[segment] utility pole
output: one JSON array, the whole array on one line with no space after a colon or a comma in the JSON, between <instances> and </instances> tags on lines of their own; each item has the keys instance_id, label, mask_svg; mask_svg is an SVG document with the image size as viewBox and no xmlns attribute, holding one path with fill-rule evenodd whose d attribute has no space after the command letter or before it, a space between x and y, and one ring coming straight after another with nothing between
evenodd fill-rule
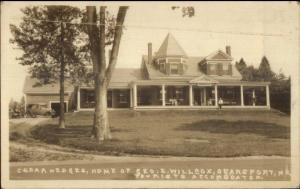
<instances>
[{"instance_id":1,"label":"utility pole","mask_svg":"<svg viewBox=\"0 0 300 189\"><path fill-rule=\"evenodd\" d=\"M65 127L64 110L65 112L64 97L64 72L65 68L64 57L64 26L62 21L60 25L61 29L61 56L60 79L60 110L59 123L59 127L60 129L64 129Z\"/></svg>"}]
</instances>

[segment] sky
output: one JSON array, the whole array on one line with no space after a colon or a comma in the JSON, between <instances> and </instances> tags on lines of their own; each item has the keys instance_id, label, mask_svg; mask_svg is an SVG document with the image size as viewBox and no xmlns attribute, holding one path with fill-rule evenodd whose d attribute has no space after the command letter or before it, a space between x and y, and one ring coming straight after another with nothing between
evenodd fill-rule
<instances>
[{"instance_id":1,"label":"sky","mask_svg":"<svg viewBox=\"0 0 300 189\"><path fill-rule=\"evenodd\" d=\"M153 52L157 51L167 34L170 33L174 36L185 51L188 56L206 56L219 49L225 51L225 46L231 46L231 52L235 62L243 58L248 65L258 66L263 55L267 57L273 70L278 73L281 70L284 74L292 76L297 73L299 62L299 8L296 2L104 2L75 2L71 5L84 9L86 5L94 5L98 7L105 4L112 13L116 13L117 9L119 5L130 5L125 20L125 29L122 37L117 65L117 67L134 68L140 67L142 54L147 54L147 45L150 41L153 46ZM22 14L20 9L26 6L36 4L44 5L53 4L65 4L61 2L2 2L1 13L1 82L2 86L5 90L5 98L19 100L23 94L24 79L27 74L26 70L27 68L19 64L16 58L22 55L22 51L15 49L13 45L8 42L12 36L9 30L9 24L13 24L17 25L21 22ZM175 5L182 6L194 6L195 10L195 16L190 18L186 17L182 17L180 10L172 10L170 7ZM66 4L70 5L70 1Z\"/></svg>"}]
</instances>

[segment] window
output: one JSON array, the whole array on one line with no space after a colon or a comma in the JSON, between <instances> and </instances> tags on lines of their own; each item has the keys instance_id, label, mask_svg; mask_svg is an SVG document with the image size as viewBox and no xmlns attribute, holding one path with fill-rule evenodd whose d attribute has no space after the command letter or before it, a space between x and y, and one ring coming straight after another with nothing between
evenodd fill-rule
<instances>
[{"instance_id":1,"label":"window","mask_svg":"<svg viewBox=\"0 0 300 189\"><path fill-rule=\"evenodd\" d=\"M158 59L158 63L161 64L166 62L166 60L164 59Z\"/></svg>"},{"instance_id":2,"label":"window","mask_svg":"<svg viewBox=\"0 0 300 189\"><path fill-rule=\"evenodd\" d=\"M127 96L125 92L120 92L119 95L120 99L119 97L120 100L118 101L121 103L127 103L128 101L126 100L128 100Z\"/></svg>"},{"instance_id":3,"label":"window","mask_svg":"<svg viewBox=\"0 0 300 189\"><path fill-rule=\"evenodd\" d=\"M181 63L181 59L179 58L168 58L168 62L171 63Z\"/></svg>"},{"instance_id":4,"label":"window","mask_svg":"<svg viewBox=\"0 0 300 189\"><path fill-rule=\"evenodd\" d=\"M165 69L165 63L162 63L158 66L160 67L160 71L164 71Z\"/></svg>"},{"instance_id":5,"label":"window","mask_svg":"<svg viewBox=\"0 0 300 189\"><path fill-rule=\"evenodd\" d=\"M178 74L178 64L170 64L170 73L173 74Z\"/></svg>"},{"instance_id":6,"label":"window","mask_svg":"<svg viewBox=\"0 0 300 189\"><path fill-rule=\"evenodd\" d=\"M228 65L227 64L223 64L223 70L228 70Z\"/></svg>"}]
</instances>

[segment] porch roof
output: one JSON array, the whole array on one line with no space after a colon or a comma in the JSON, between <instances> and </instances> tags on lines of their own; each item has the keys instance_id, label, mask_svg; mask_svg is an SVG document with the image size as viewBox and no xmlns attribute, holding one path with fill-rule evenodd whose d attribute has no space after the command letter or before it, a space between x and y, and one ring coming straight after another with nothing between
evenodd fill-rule
<instances>
[{"instance_id":1,"label":"porch roof","mask_svg":"<svg viewBox=\"0 0 300 189\"><path fill-rule=\"evenodd\" d=\"M37 78L33 78L29 76L28 75L25 79L23 90L24 93L27 94L37 94L41 93L50 94L59 94L60 87L59 85L59 81L47 84L41 84ZM69 79L66 79L64 83L65 85L65 93L68 93L73 91L74 89L74 87Z\"/></svg>"},{"instance_id":2,"label":"porch roof","mask_svg":"<svg viewBox=\"0 0 300 189\"><path fill-rule=\"evenodd\" d=\"M145 78L140 70L142 69L136 68L116 68L113 73L112 76L109 86L109 88L128 88L130 83L133 81L146 79ZM93 83L92 82L88 84L83 84L79 86L83 88L86 87L93 87Z\"/></svg>"},{"instance_id":3,"label":"porch roof","mask_svg":"<svg viewBox=\"0 0 300 189\"><path fill-rule=\"evenodd\" d=\"M229 81L231 80L219 82L220 81L199 82L198 82L194 79L189 81L177 80L137 80L133 82L132 83L140 85L177 85L175 84L182 85L191 85L189 84L196 85L204 85L202 86L211 85L215 85L213 84L222 85L230 85L241 86L239 85L248 86L265 86L270 84L270 82L252 81Z\"/></svg>"}]
</instances>

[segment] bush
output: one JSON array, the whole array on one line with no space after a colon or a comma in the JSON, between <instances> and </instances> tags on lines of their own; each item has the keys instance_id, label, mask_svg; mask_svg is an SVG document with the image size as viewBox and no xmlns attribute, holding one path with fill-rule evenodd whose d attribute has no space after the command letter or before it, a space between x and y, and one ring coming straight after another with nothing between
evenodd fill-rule
<instances>
[{"instance_id":1,"label":"bush","mask_svg":"<svg viewBox=\"0 0 300 189\"><path fill-rule=\"evenodd\" d=\"M12 141L16 141L24 138L25 137L20 134L20 133L13 131L15 132L11 132L9 135L9 140Z\"/></svg>"},{"instance_id":2,"label":"bush","mask_svg":"<svg viewBox=\"0 0 300 189\"><path fill-rule=\"evenodd\" d=\"M272 82L270 86L270 99L271 107L279 110L285 113L290 114L291 108L290 103L291 105L291 87L290 78L288 79L278 79Z\"/></svg>"},{"instance_id":3,"label":"bush","mask_svg":"<svg viewBox=\"0 0 300 189\"><path fill-rule=\"evenodd\" d=\"M55 135L56 131L56 126L54 125L48 125L44 126L40 126L36 127L31 130L31 135L32 133L33 138L44 142L50 144L59 144L60 142L59 138Z\"/></svg>"}]
</instances>

